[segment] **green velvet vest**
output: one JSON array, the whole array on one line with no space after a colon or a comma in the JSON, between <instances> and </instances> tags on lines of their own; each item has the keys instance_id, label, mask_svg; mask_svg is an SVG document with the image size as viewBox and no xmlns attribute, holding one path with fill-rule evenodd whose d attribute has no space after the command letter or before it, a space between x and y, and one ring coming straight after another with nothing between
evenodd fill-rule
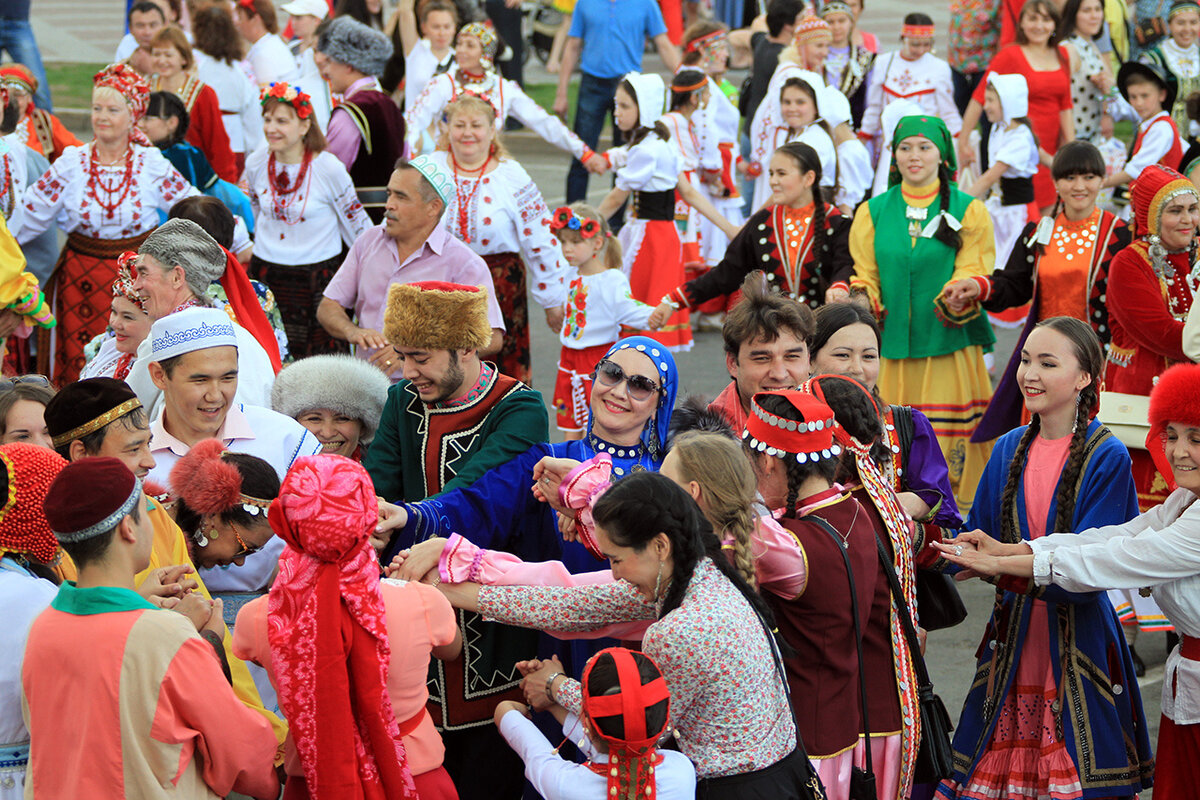
<instances>
[{"instance_id":1,"label":"green velvet vest","mask_svg":"<svg viewBox=\"0 0 1200 800\"><path fill-rule=\"evenodd\" d=\"M947 325L936 315L934 301L954 272L956 251L936 238L917 238L914 245L909 234L905 203L899 184L885 193L869 200L868 206L875 231L875 256L879 272L881 303L887 312L882 322L882 357L890 359L921 358L945 355L972 345L981 345L989 350L995 339L986 316L982 313L960 326ZM949 213L961 222L973 198L951 186ZM940 204L936 201L930 207L930 220Z\"/></svg>"}]
</instances>

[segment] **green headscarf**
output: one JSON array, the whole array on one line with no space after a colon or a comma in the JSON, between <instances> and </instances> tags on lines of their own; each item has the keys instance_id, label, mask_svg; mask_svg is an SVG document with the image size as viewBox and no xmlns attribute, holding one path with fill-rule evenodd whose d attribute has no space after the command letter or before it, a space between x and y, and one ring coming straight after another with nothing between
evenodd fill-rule
<instances>
[{"instance_id":1,"label":"green headscarf","mask_svg":"<svg viewBox=\"0 0 1200 800\"><path fill-rule=\"evenodd\" d=\"M888 184L889 188L901 183L901 176L895 160L895 149L903 139L914 136L921 136L933 142L940 153L942 166L946 167L953 180L957 170L956 152L953 138L943 120L939 117L928 115L914 115L901 118L896 127L892 139L893 150Z\"/></svg>"}]
</instances>

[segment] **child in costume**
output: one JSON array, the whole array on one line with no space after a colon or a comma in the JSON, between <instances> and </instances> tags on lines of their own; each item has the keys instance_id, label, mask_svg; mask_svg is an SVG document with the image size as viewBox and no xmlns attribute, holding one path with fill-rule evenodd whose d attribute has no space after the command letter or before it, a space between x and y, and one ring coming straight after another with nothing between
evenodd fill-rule
<instances>
[{"instance_id":1,"label":"child in costume","mask_svg":"<svg viewBox=\"0 0 1200 800\"><path fill-rule=\"evenodd\" d=\"M996 604L979 649L978 664L953 741L955 772L937 790L940 798L1004 797L1016 800L1067 796L1091 800L1134 796L1149 785L1154 765L1134 667L1112 605L1102 592L1037 585L1032 580L1006 577L997 581ZM1098 410L1103 351L1099 338L1086 322L1070 317L1054 317L1039 324L1025 342L1017 378L1032 418L1030 425L1011 431L999 440L985 470L966 527L1009 545L1033 544L1054 531L1095 533L1095 529L1123 525L1138 515L1129 451L1093 415Z\"/></svg>"},{"instance_id":2,"label":"child in costume","mask_svg":"<svg viewBox=\"0 0 1200 800\"><path fill-rule=\"evenodd\" d=\"M755 210L760 209L768 203L773 192L767 167L776 148L787 142L798 141L809 145L816 151L823 166L822 185L832 190L837 180L837 151L829 128L822 118L822 96L824 87L819 75L796 71L780 83L774 95L778 109L778 123L765 132L767 138L752 150L752 171L757 175L754 196Z\"/></svg>"},{"instance_id":3,"label":"child in costume","mask_svg":"<svg viewBox=\"0 0 1200 800\"><path fill-rule=\"evenodd\" d=\"M1018 237L1027 224L1038 219L1038 208L1034 200L1033 176L1037 173L1039 162L1038 144L1026 116L1028 105L1028 87L1025 77L1019 74L1004 75L989 73L984 105L984 111L991 126L988 142L988 169L966 190L967 194L984 200L993 223L997 264L1006 264ZM1024 324L1028 311L1027 303L1003 311L989 314L993 323L1006 327L1019 327ZM988 195L998 183L999 192Z\"/></svg>"},{"instance_id":4,"label":"child in costume","mask_svg":"<svg viewBox=\"0 0 1200 800\"><path fill-rule=\"evenodd\" d=\"M1126 62L1118 72L1118 85L1122 96L1133 108L1140 120L1129 159L1121 169L1104 180L1103 188L1123 186L1137 180L1146 167L1156 164L1173 169L1178 167L1183 154L1180 132L1170 113L1176 99L1177 87L1174 77L1155 64Z\"/></svg>"},{"instance_id":5,"label":"child in costume","mask_svg":"<svg viewBox=\"0 0 1200 800\"><path fill-rule=\"evenodd\" d=\"M761 269L772 286L815 309L830 299L846 298L853 265L848 246L849 218L828 202L821 186L821 163L816 151L806 144L791 141L775 151L771 161L770 178L776 189L767 206L754 214L732 243L720 264L705 275L674 288L662 298L651 319L651 326L663 323L675 309L691 309L713 297L734 294L750 272Z\"/></svg>"},{"instance_id":6,"label":"child in costume","mask_svg":"<svg viewBox=\"0 0 1200 800\"><path fill-rule=\"evenodd\" d=\"M616 89L615 118L617 127L629 136L631 144L606 151L605 158L616 172L615 187L599 206L600 217L610 218L632 192L632 216L620 231L619 238L624 254L624 270L629 279L633 297L644 303L654 302L684 279L683 257L679 234L674 222L676 194L720 227L732 238L739 230L718 214L706 197L682 176L678 151L670 142L670 132L661 119L665 102L665 85L660 77L654 74L628 73ZM693 344L688 310L679 310L661 329L645 333L673 351L689 350Z\"/></svg>"},{"instance_id":7,"label":"child in costume","mask_svg":"<svg viewBox=\"0 0 1200 800\"><path fill-rule=\"evenodd\" d=\"M699 69L683 68L673 76L670 87L669 111L660 118L670 135L669 141L678 151L681 179L685 180L699 192L702 188L700 168L703 157L701 140L697 123L704 119L700 113L709 101L710 94L707 77ZM677 196L675 204L675 221L679 229L685 273L690 277L703 273L704 265L701 255L703 244L700 234L699 212Z\"/></svg>"},{"instance_id":8,"label":"child in costume","mask_svg":"<svg viewBox=\"0 0 1200 800\"><path fill-rule=\"evenodd\" d=\"M1171 116L1180 132L1186 132L1189 128L1189 120L1186 107L1186 99L1200 89L1200 44L1197 40L1197 35L1200 31L1200 5L1194 0L1175 0L1167 13L1168 36L1142 55L1141 60L1146 63L1157 65L1175 80L1176 90L1172 104L1162 106Z\"/></svg>"},{"instance_id":9,"label":"child in costume","mask_svg":"<svg viewBox=\"0 0 1200 800\"><path fill-rule=\"evenodd\" d=\"M562 345L553 402L556 410L558 428L568 440L581 438L586 427L592 379L597 364L618 339L623 325L638 329L646 328L653 308L632 298L628 279L622 270L622 252L620 243L613 236L605 219L593 208L582 203L556 209L550 221L551 230L561 243L567 261L575 271L568 286L564 320L559 337Z\"/></svg>"},{"instance_id":10,"label":"child in costume","mask_svg":"<svg viewBox=\"0 0 1200 800\"><path fill-rule=\"evenodd\" d=\"M580 718L555 703L549 710L562 725L566 738L576 741L589 760L581 765L563 759L529 719L527 707L512 701L501 702L495 711L495 722L502 735L526 763L526 776L541 795L549 800L593 798L597 800L644 800L695 797L695 768L682 752L657 750L658 738L667 730L670 702L667 684L654 661L646 654L615 646L598 652L585 666L581 686L583 714ZM538 661L521 664L531 673L542 664Z\"/></svg>"}]
</instances>

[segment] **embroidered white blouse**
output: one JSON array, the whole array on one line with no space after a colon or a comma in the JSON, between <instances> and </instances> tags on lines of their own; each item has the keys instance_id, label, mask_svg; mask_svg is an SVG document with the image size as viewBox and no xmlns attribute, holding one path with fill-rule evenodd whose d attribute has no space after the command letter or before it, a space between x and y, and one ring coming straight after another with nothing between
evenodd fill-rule
<instances>
[{"instance_id":1,"label":"embroidered white blouse","mask_svg":"<svg viewBox=\"0 0 1200 800\"><path fill-rule=\"evenodd\" d=\"M151 231L160 224L158 210L168 211L178 200L200 194L167 160L157 148L133 145L131 185L108 193L100 184L119 187L126 168L124 163L97 167L102 181L94 184L88 173L93 144L89 144L68 147L43 176L27 189L24 196L25 221L17 241L23 245L54 224L69 234L75 232L94 238L112 240L132 237ZM111 211L103 207L101 202L113 206Z\"/></svg>"},{"instance_id":2,"label":"embroidered white blouse","mask_svg":"<svg viewBox=\"0 0 1200 800\"><path fill-rule=\"evenodd\" d=\"M566 313L559 340L565 348L580 350L590 347L614 343L619 339L622 325L644 330L654 308L632 298L629 280L621 269L607 269L600 273L584 276L576 274L569 284L567 292Z\"/></svg>"},{"instance_id":3,"label":"embroidered white blouse","mask_svg":"<svg viewBox=\"0 0 1200 800\"><path fill-rule=\"evenodd\" d=\"M372 225L359 200L345 166L331 153L324 151L314 156L300 188L277 203L268 176L268 151L264 148L247 157L245 176L251 190L251 200L255 218L254 254L262 259L277 264L315 264L340 254L343 242L349 246ZM289 187L296 181L303 165L276 163L277 174L286 174Z\"/></svg>"},{"instance_id":4,"label":"embroidered white blouse","mask_svg":"<svg viewBox=\"0 0 1200 800\"><path fill-rule=\"evenodd\" d=\"M535 301L544 308L556 307L564 301L567 266L557 239L551 234L548 224L550 212L539 189L522 166L510 158L502 160L496 169L482 177L458 175L451 165L448 152L439 150L429 156L449 175L455 176L456 191L449 199L442 221L447 230L481 256L503 253L520 253L530 275L530 289ZM466 232L464 236L459 205L466 202Z\"/></svg>"}]
</instances>

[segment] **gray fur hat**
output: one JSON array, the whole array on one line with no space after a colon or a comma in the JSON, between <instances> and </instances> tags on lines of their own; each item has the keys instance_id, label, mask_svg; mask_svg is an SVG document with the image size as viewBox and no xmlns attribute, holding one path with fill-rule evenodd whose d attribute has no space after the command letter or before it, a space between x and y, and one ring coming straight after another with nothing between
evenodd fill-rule
<instances>
[{"instance_id":1,"label":"gray fur hat","mask_svg":"<svg viewBox=\"0 0 1200 800\"><path fill-rule=\"evenodd\" d=\"M327 409L363 422L361 441L365 444L372 440L378 427L391 382L382 371L365 361L349 355L317 355L297 361L283 368L276 377L272 390L271 404L273 409L294 419L311 410Z\"/></svg>"},{"instance_id":2,"label":"gray fur hat","mask_svg":"<svg viewBox=\"0 0 1200 800\"><path fill-rule=\"evenodd\" d=\"M393 45L387 36L347 16L340 16L331 20L318 39L316 50L328 57L367 75L377 77L382 75L386 63L393 54Z\"/></svg>"}]
</instances>

